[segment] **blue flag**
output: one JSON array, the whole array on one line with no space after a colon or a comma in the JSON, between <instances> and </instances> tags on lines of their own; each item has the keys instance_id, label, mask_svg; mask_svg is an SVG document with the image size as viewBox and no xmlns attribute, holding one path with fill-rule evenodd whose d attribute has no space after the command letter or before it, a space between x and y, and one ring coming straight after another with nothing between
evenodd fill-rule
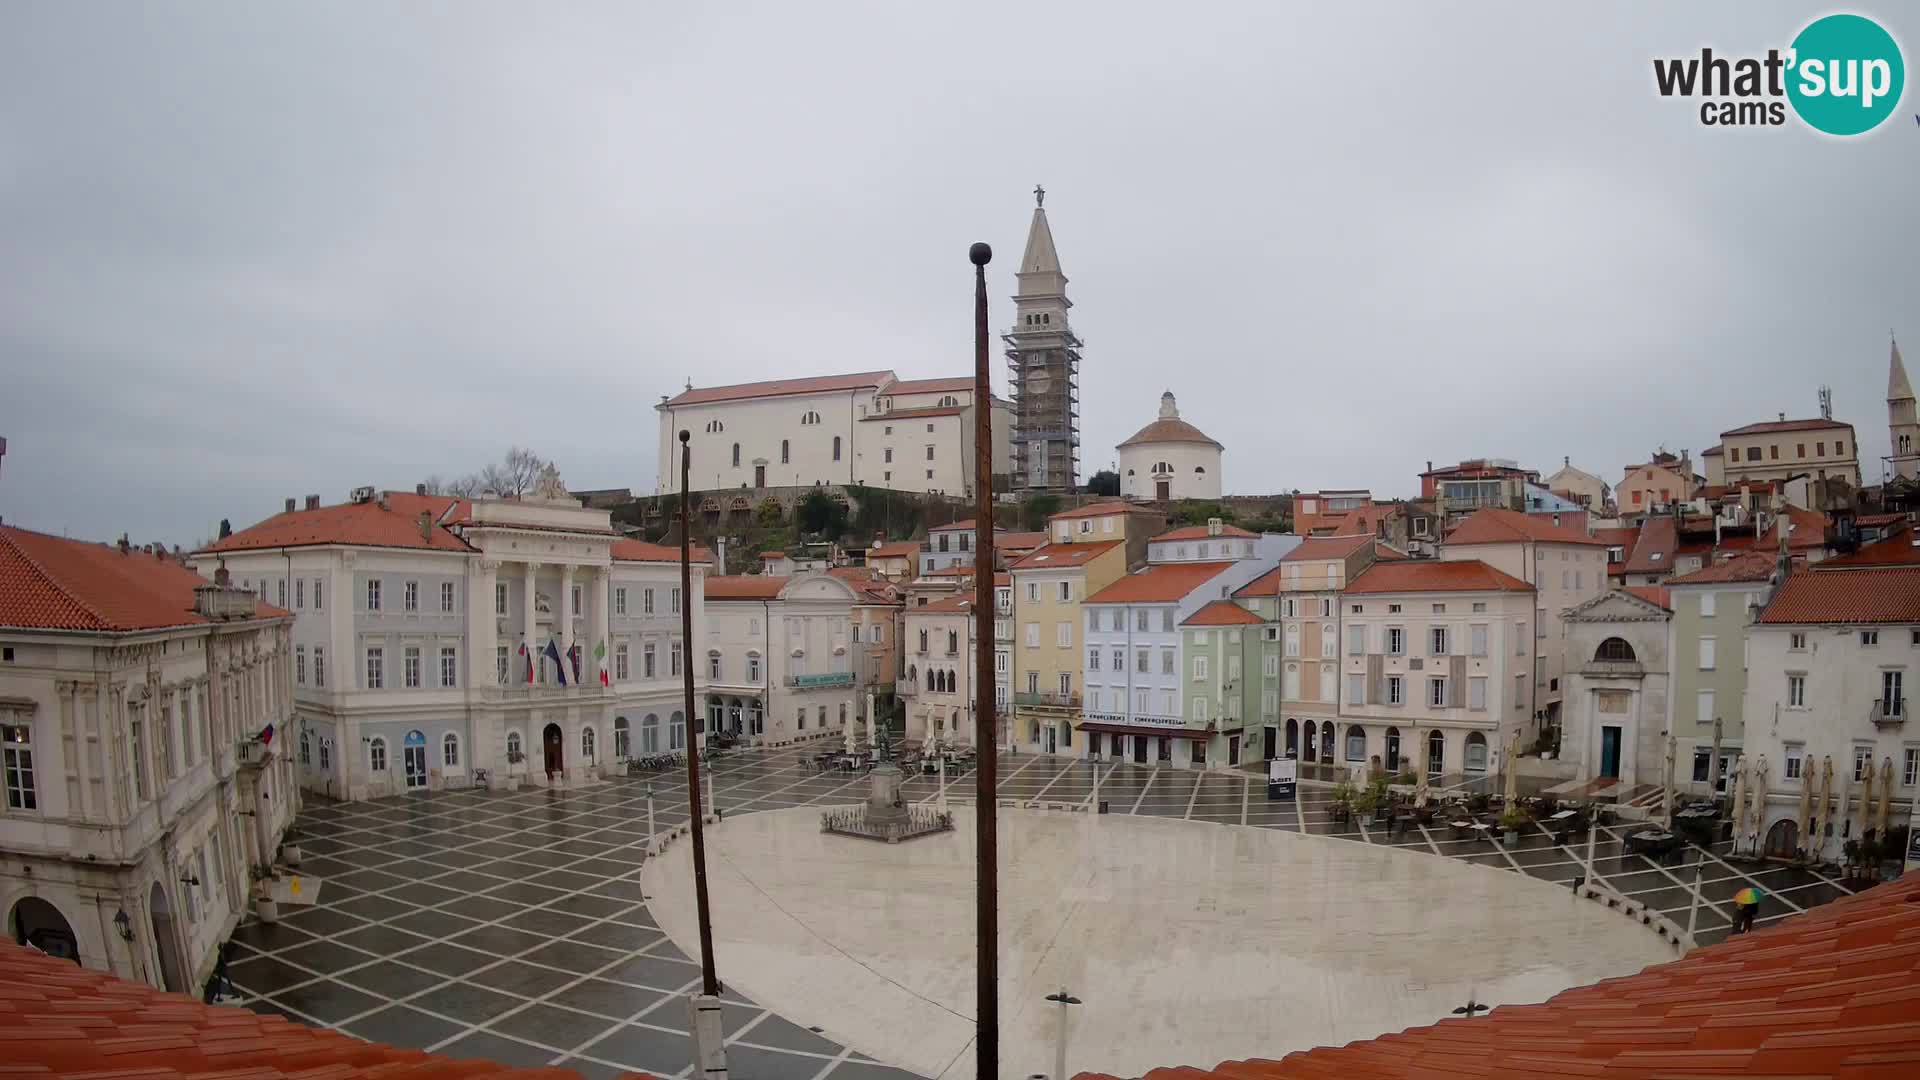
<instances>
[{"instance_id":1,"label":"blue flag","mask_svg":"<svg viewBox=\"0 0 1920 1080\"><path fill-rule=\"evenodd\" d=\"M561 686L567 685L567 674L556 644L551 638L543 651L543 655L554 662L558 679Z\"/></svg>"}]
</instances>

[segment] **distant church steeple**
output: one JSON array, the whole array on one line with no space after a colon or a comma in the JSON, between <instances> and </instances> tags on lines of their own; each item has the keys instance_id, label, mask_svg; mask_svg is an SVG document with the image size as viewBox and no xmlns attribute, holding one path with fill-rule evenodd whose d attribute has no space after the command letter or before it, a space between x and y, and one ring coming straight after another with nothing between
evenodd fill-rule
<instances>
[{"instance_id":1,"label":"distant church steeple","mask_svg":"<svg viewBox=\"0 0 1920 1080\"><path fill-rule=\"evenodd\" d=\"M1081 342L1071 329L1068 314L1072 305L1044 206L1045 188L1035 186L1036 201L1025 249L1017 268L1014 325L1004 336L1015 413L1011 432L1014 489L1063 493L1072 491L1077 483L1078 444L1077 379Z\"/></svg>"},{"instance_id":2,"label":"distant church steeple","mask_svg":"<svg viewBox=\"0 0 1920 1080\"><path fill-rule=\"evenodd\" d=\"M1889 377L1887 398L1891 455L1888 459L1891 476L1910 481L1920 477L1920 417L1916 417L1916 400L1896 340L1891 340Z\"/></svg>"}]
</instances>

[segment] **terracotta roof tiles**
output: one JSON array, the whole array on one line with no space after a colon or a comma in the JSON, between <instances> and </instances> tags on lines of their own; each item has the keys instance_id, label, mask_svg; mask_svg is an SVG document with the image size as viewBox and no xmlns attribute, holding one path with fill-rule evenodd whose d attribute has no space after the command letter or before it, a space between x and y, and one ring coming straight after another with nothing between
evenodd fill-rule
<instances>
[{"instance_id":1,"label":"terracotta roof tiles","mask_svg":"<svg viewBox=\"0 0 1920 1080\"><path fill-rule=\"evenodd\" d=\"M1190 443L1208 445L1218 449L1222 445L1189 423L1176 417L1156 419L1119 444L1121 448L1137 445L1169 443Z\"/></svg>"},{"instance_id":2,"label":"terracotta roof tiles","mask_svg":"<svg viewBox=\"0 0 1920 1080\"><path fill-rule=\"evenodd\" d=\"M1750 551L1690 573L1669 579L1668 586L1719 583L1764 582L1775 572L1778 556L1766 551Z\"/></svg>"},{"instance_id":3,"label":"terracotta roof tiles","mask_svg":"<svg viewBox=\"0 0 1920 1080\"><path fill-rule=\"evenodd\" d=\"M1110 499L1059 512L1049 516L1048 521L1107 515L1117 513L1149 511L1159 513L1153 507L1143 504L1133 503L1116 499Z\"/></svg>"},{"instance_id":4,"label":"terracotta roof tiles","mask_svg":"<svg viewBox=\"0 0 1920 1080\"><path fill-rule=\"evenodd\" d=\"M1236 598L1250 598L1278 596L1282 570L1276 566L1236 589L1231 595Z\"/></svg>"},{"instance_id":5,"label":"terracotta roof tiles","mask_svg":"<svg viewBox=\"0 0 1920 1080\"><path fill-rule=\"evenodd\" d=\"M466 502L448 497L387 492L384 505L374 500L282 512L203 548L203 554L328 545L415 549L468 553L475 550L446 527L444 517L466 517ZM429 515L428 528L421 529L420 514Z\"/></svg>"},{"instance_id":6,"label":"terracotta roof tiles","mask_svg":"<svg viewBox=\"0 0 1920 1080\"><path fill-rule=\"evenodd\" d=\"M1308 537L1281 558L1281 562L1292 562L1343 559L1374 541L1375 537L1371 533L1355 535L1314 537Z\"/></svg>"},{"instance_id":7,"label":"terracotta roof tiles","mask_svg":"<svg viewBox=\"0 0 1920 1080\"><path fill-rule=\"evenodd\" d=\"M1864 546L1852 553L1828 559L1817 564L1822 571L1875 566L1920 565L1920 535L1903 529L1890 536Z\"/></svg>"},{"instance_id":8,"label":"terracotta roof tiles","mask_svg":"<svg viewBox=\"0 0 1920 1080\"><path fill-rule=\"evenodd\" d=\"M706 600L775 600L781 591L791 581L790 577L767 575L724 575L708 577L704 584L704 595Z\"/></svg>"},{"instance_id":9,"label":"terracotta roof tiles","mask_svg":"<svg viewBox=\"0 0 1920 1080\"><path fill-rule=\"evenodd\" d=\"M116 546L72 540L11 526L0 526L0 626L30 629L111 633L208 624L212 622L196 612L194 589L210 582L168 555L156 555L135 547L123 554ZM269 618L287 614L269 605L256 602L256 617Z\"/></svg>"},{"instance_id":10,"label":"terracotta roof tiles","mask_svg":"<svg viewBox=\"0 0 1920 1080\"><path fill-rule=\"evenodd\" d=\"M1090 604L1121 603L1171 603L1181 599L1206 582L1234 565L1230 562L1177 562L1155 564L1139 572L1122 577L1087 598L1084 602Z\"/></svg>"},{"instance_id":11,"label":"terracotta roof tiles","mask_svg":"<svg viewBox=\"0 0 1920 1080\"><path fill-rule=\"evenodd\" d=\"M1764 624L1837 624L1841 625L1920 624L1920 567L1902 566L1839 570L1812 569L1792 572L1776 589L1757 621Z\"/></svg>"},{"instance_id":12,"label":"terracotta roof tiles","mask_svg":"<svg viewBox=\"0 0 1920 1080\"><path fill-rule=\"evenodd\" d=\"M1048 534L1044 531L1023 531L997 534L994 542L996 551L1007 551L1028 550L1042 546L1048 542Z\"/></svg>"},{"instance_id":13,"label":"terracotta roof tiles","mask_svg":"<svg viewBox=\"0 0 1920 1080\"><path fill-rule=\"evenodd\" d=\"M610 557L615 561L646 562L669 562L677 564L680 557L679 543L656 543L630 538L615 539L610 546ZM712 552L708 549L698 544L690 546L689 560L696 563L712 564Z\"/></svg>"},{"instance_id":14,"label":"terracotta roof tiles","mask_svg":"<svg viewBox=\"0 0 1920 1080\"><path fill-rule=\"evenodd\" d=\"M1672 611L1669 591L1665 586L1628 586L1623 589L1629 594L1667 610Z\"/></svg>"},{"instance_id":15,"label":"terracotta roof tiles","mask_svg":"<svg viewBox=\"0 0 1920 1080\"><path fill-rule=\"evenodd\" d=\"M1182 622L1182 626L1210 626L1257 625L1264 622L1259 616L1229 600L1219 599L1206 604Z\"/></svg>"},{"instance_id":16,"label":"terracotta roof tiles","mask_svg":"<svg viewBox=\"0 0 1920 1080\"><path fill-rule=\"evenodd\" d=\"M1230 524L1223 523L1219 534L1212 534L1208 525L1193 525L1176 528L1150 538L1153 543L1192 540L1204 540L1212 537L1242 539L1257 539L1257 534Z\"/></svg>"},{"instance_id":17,"label":"terracotta roof tiles","mask_svg":"<svg viewBox=\"0 0 1920 1080\"><path fill-rule=\"evenodd\" d=\"M1678 533L1676 520L1670 515L1654 515L1644 520L1635 544L1628 554L1624 569L1628 574L1658 574L1671 573L1674 555L1678 546Z\"/></svg>"},{"instance_id":18,"label":"terracotta roof tiles","mask_svg":"<svg viewBox=\"0 0 1920 1080\"><path fill-rule=\"evenodd\" d=\"M1852 429L1852 424L1821 418L1786 420L1756 423L1721 432L1722 437L1804 430Z\"/></svg>"},{"instance_id":19,"label":"terracotta roof tiles","mask_svg":"<svg viewBox=\"0 0 1920 1080\"><path fill-rule=\"evenodd\" d=\"M775 380L701 388L691 388L655 407L669 408L766 397L838 392L850 392L863 389L877 389L894 376L891 371L883 370L836 375Z\"/></svg>"},{"instance_id":20,"label":"terracotta roof tiles","mask_svg":"<svg viewBox=\"0 0 1920 1080\"><path fill-rule=\"evenodd\" d=\"M922 544L918 541L907 540L882 544L866 550L865 556L869 561L881 558L914 557L922 551Z\"/></svg>"},{"instance_id":21,"label":"terracotta roof tiles","mask_svg":"<svg viewBox=\"0 0 1920 1080\"><path fill-rule=\"evenodd\" d=\"M1094 558L1125 542L1117 539L1108 541L1057 543L1045 545L1022 557L1011 565L1011 570L1029 570L1055 568L1070 568L1083 566Z\"/></svg>"},{"instance_id":22,"label":"terracotta roof tiles","mask_svg":"<svg viewBox=\"0 0 1920 1080\"><path fill-rule=\"evenodd\" d=\"M1441 561L1429 560L1377 561L1349 582L1344 592L1351 595L1394 593L1508 591L1533 592L1533 587L1520 579L1498 570L1478 560Z\"/></svg>"},{"instance_id":23,"label":"terracotta roof tiles","mask_svg":"<svg viewBox=\"0 0 1920 1080\"><path fill-rule=\"evenodd\" d=\"M1567 523L1556 525L1548 518L1500 508L1484 508L1474 512L1447 534L1445 542L1452 545L1540 542L1605 546L1606 542L1588 533L1583 524ZM1566 516L1584 521L1585 513L1567 512Z\"/></svg>"}]
</instances>

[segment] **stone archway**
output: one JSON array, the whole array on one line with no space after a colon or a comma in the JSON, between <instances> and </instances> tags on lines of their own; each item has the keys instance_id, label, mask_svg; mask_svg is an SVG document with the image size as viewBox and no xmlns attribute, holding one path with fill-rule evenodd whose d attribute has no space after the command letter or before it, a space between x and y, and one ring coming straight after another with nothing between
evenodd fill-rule
<instances>
[{"instance_id":1,"label":"stone archway","mask_svg":"<svg viewBox=\"0 0 1920 1080\"><path fill-rule=\"evenodd\" d=\"M8 925L16 943L35 947L48 955L81 963L81 959L77 937L62 913L50 902L40 897L28 896L19 900L10 914Z\"/></svg>"},{"instance_id":2,"label":"stone archway","mask_svg":"<svg viewBox=\"0 0 1920 1080\"><path fill-rule=\"evenodd\" d=\"M149 899L152 932L159 961L159 968L164 989L170 992L186 992L186 978L181 967L175 926L169 894L161 882L156 881L150 888Z\"/></svg>"},{"instance_id":3,"label":"stone archway","mask_svg":"<svg viewBox=\"0 0 1920 1080\"><path fill-rule=\"evenodd\" d=\"M544 727L542 737L544 770L550 783L564 770L564 736L558 723L549 723Z\"/></svg>"}]
</instances>

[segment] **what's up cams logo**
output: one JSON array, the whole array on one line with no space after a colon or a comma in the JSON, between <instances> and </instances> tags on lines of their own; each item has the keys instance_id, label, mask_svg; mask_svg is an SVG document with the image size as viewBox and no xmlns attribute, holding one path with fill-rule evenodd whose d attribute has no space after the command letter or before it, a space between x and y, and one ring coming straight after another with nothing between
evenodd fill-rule
<instances>
[{"instance_id":1,"label":"what's up cams logo","mask_svg":"<svg viewBox=\"0 0 1920 1080\"><path fill-rule=\"evenodd\" d=\"M1871 131L1892 115L1903 94L1905 73L1901 50L1891 35L1873 20L1854 14L1833 14L1814 21L1801 30L1786 50L1769 49L1764 57L1725 58L1704 47L1698 56L1653 59L1655 85L1661 97L1699 98L1699 122L1707 127L1784 126L1788 107L1809 127L1832 136L1853 136Z\"/></svg>"}]
</instances>

